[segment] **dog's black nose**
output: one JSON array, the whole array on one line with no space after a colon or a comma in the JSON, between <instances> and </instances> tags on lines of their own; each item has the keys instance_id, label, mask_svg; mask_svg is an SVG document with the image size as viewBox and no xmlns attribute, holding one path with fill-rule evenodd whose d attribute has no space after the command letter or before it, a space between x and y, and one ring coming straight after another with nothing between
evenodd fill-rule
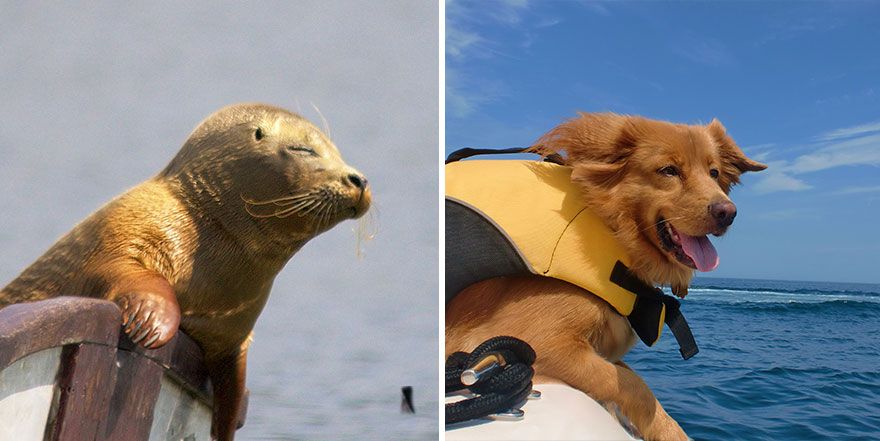
<instances>
[{"instance_id":1,"label":"dog's black nose","mask_svg":"<svg viewBox=\"0 0 880 441\"><path fill-rule=\"evenodd\" d=\"M735 204L729 201L722 202L711 203L708 208L711 215L716 221L718 228L725 228L732 224L737 212Z\"/></svg>"},{"instance_id":2,"label":"dog's black nose","mask_svg":"<svg viewBox=\"0 0 880 441\"><path fill-rule=\"evenodd\" d=\"M347 176L347 179L349 183L362 190L366 189L367 180L364 176L352 173Z\"/></svg>"}]
</instances>

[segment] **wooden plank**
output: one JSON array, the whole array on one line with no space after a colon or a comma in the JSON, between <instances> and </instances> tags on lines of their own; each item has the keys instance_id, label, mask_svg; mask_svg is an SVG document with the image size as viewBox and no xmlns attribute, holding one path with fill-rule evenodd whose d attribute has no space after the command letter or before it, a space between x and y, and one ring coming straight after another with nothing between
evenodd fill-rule
<instances>
[{"instance_id":1,"label":"wooden plank","mask_svg":"<svg viewBox=\"0 0 880 441\"><path fill-rule=\"evenodd\" d=\"M117 306L110 301L78 297L61 297L53 299L35 302L10 305L0 309L0 370L24 356L46 349L72 343L87 342L112 346L117 344L121 321L121 314Z\"/></svg>"},{"instance_id":2,"label":"wooden plank","mask_svg":"<svg viewBox=\"0 0 880 441\"><path fill-rule=\"evenodd\" d=\"M110 406L99 433L98 439L102 440L125 441L140 441L148 439L154 411L154 407L159 394L161 378L163 374L163 368L154 362L138 354L127 351L119 350L117 353L116 362L119 369L110 402Z\"/></svg>"},{"instance_id":3,"label":"wooden plank","mask_svg":"<svg viewBox=\"0 0 880 441\"><path fill-rule=\"evenodd\" d=\"M51 348L23 357L0 372L0 433L0 440L33 441L42 441L50 413L55 386L55 379L59 369L62 348Z\"/></svg>"},{"instance_id":4,"label":"wooden plank","mask_svg":"<svg viewBox=\"0 0 880 441\"><path fill-rule=\"evenodd\" d=\"M210 440L210 434L212 414L210 406L197 398L191 392L184 388L175 380L165 375L161 382L161 387L153 418L149 441L182 440L186 439L201 440Z\"/></svg>"},{"instance_id":5,"label":"wooden plank","mask_svg":"<svg viewBox=\"0 0 880 441\"><path fill-rule=\"evenodd\" d=\"M117 375L116 347L90 344L77 344L64 347L62 355L62 365L58 381L58 396L56 400L56 410L47 430L50 435L48 439L54 441L74 441L99 439L99 429L107 414Z\"/></svg>"},{"instance_id":6,"label":"wooden plank","mask_svg":"<svg viewBox=\"0 0 880 441\"><path fill-rule=\"evenodd\" d=\"M118 347L123 350L139 354L151 360L160 365L198 396L210 405L212 394L207 370L204 364L203 354L198 344L184 333L179 331L169 343L158 349L148 350L131 342L127 335L121 332L118 342Z\"/></svg>"},{"instance_id":7,"label":"wooden plank","mask_svg":"<svg viewBox=\"0 0 880 441\"><path fill-rule=\"evenodd\" d=\"M164 398L173 400L169 426L179 433L198 427L210 427L211 389L200 346L180 331L165 347L155 350L146 350L132 343L121 331L121 315L117 306L109 301L77 297L62 297L43 301L12 305L0 309L0 371L30 354L54 347L63 358L45 428L45 439L53 441L94 440L144 441L149 436L157 401L161 392L160 382L164 378L180 390ZM247 409L243 407L240 417L242 422Z\"/></svg>"}]
</instances>

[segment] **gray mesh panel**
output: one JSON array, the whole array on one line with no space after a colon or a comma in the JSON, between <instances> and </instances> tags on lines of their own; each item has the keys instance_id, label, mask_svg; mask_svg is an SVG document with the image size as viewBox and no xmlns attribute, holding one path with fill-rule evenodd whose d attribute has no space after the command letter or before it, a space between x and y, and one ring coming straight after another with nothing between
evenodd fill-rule
<instances>
[{"instance_id":1,"label":"gray mesh panel","mask_svg":"<svg viewBox=\"0 0 880 441\"><path fill-rule=\"evenodd\" d=\"M471 208L448 198L445 202L445 235L446 239L445 256L445 265L446 299L447 303L459 292L466 287L479 281L495 277L517 274L528 274L529 270L507 238L489 221L480 213L476 212Z\"/></svg>"}]
</instances>

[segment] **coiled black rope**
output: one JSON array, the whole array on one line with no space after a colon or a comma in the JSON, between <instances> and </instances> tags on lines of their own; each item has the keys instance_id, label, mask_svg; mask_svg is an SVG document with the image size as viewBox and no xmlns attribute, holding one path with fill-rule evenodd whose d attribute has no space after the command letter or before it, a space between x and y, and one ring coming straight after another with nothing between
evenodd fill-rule
<instances>
[{"instance_id":1,"label":"coiled black rope","mask_svg":"<svg viewBox=\"0 0 880 441\"><path fill-rule=\"evenodd\" d=\"M446 393L462 390L467 388L478 396L445 405L445 423L451 424L483 417L510 409L526 399L532 390L533 365L536 355L534 351L526 342L513 337L499 336L483 342L472 353L457 352L450 355L446 361L445 384ZM498 353L507 363L501 370L481 379L469 387L461 382L461 373L490 353Z\"/></svg>"}]
</instances>

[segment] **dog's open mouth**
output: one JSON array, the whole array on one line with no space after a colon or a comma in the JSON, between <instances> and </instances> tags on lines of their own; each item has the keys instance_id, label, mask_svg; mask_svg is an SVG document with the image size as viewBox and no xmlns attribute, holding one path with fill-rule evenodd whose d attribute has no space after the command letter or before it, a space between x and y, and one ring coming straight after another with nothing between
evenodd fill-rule
<instances>
[{"instance_id":1,"label":"dog's open mouth","mask_svg":"<svg viewBox=\"0 0 880 441\"><path fill-rule=\"evenodd\" d=\"M684 265L703 272L713 271L719 265L719 258L716 250L706 235L698 236L691 236L678 232L672 225L661 217L657 223L657 231L661 246L664 250L674 256L676 260Z\"/></svg>"}]
</instances>

